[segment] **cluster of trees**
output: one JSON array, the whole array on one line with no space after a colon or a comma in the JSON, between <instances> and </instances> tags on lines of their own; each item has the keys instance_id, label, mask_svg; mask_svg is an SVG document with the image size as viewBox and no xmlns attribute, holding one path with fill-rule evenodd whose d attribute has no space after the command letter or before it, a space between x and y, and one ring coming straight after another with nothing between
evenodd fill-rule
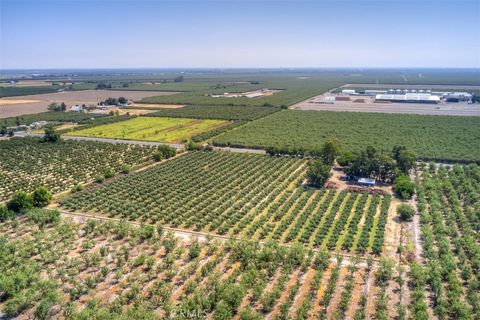
<instances>
[{"instance_id":1,"label":"cluster of trees","mask_svg":"<svg viewBox=\"0 0 480 320\"><path fill-rule=\"evenodd\" d=\"M96 90L101 90L108 89L112 88L112 84L110 83L98 83L96 87Z\"/></svg>"},{"instance_id":2,"label":"cluster of trees","mask_svg":"<svg viewBox=\"0 0 480 320\"><path fill-rule=\"evenodd\" d=\"M124 97L114 98L110 97L105 100L99 103L101 105L124 105L126 104L128 100Z\"/></svg>"},{"instance_id":3,"label":"cluster of trees","mask_svg":"<svg viewBox=\"0 0 480 320\"><path fill-rule=\"evenodd\" d=\"M1 128L0 126L0 135L3 136L8 135L9 137L13 137L14 135L14 131L12 130L8 130L6 126L2 126Z\"/></svg>"},{"instance_id":4,"label":"cluster of trees","mask_svg":"<svg viewBox=\"0 0 480 320\"><path fill-rule=\"evenodd\" d=\"M386 154L379 152L373 146L369 146L364 150L356 153L348 152L344 153L337 159L338 163L344 167L345 172L349 175L363 177L368 177L383 181L393 181L394 179L402 174L407 174L410 169L414 167L416 159L415 154L404 146L394 146L390 154Z\"/></svg>"},{"instance_id":5,"label":"cluster of trees","mask_svg":"<svg viewBox=\"0 0 480 320\"><path fill-rule=\"evenodd\" d=\"M176 149L170 146L166 145L160 145L157 147L157 151L153 154L153 159L158 162L164 159L168 159L175 156L176 154Z\"/></svg>"},{"instance_id":6,"label":"cluster of trees","mask_svg":"<svg viewBox=\"0 0 480 320\"><path fill-rule=\"evenodd\" d=\"M4 207L0 207L0 221L4 221L7 218L19 213L24 213L31 209L35 207L39 208L47 206L51 202L52 198L52 194L46 187L42 186L38 186L31 194L21 191L14 193L10 200L6 204Z\"/></svg>"},{"instance_id":7,"label":"cluster of trees","mask_svg":"<svg viewBox=\"0 0 480 320\"><path fill-rule=\"evenodd\" d=\"M46 127L44 130L44 136L42 140L43 142L47 142L54 143L61 141L61 137L59 133L52 127Z\"/></svg>"},{"instance_id":8,"label":"cluster of trees","mask_svg":"<svg viewBox=\"0 0 480 320\"><path fill-rule=\"evenodd\" d=\"M51 103L48 107L48 110L52 112L65 112L67 108L66 104L63 102L59 103L53 102L55 103Z\"/></svg>"}]
</instances>

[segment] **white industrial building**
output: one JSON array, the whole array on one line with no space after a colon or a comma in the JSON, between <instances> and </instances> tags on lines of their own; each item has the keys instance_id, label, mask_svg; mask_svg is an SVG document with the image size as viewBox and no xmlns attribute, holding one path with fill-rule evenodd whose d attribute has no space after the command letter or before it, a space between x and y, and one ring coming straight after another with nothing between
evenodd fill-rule
<instances>
[{"instance_id":1,"label":"white industrial building","mask_svg":"<svg viewBox=\"0 0 480 320\"><path fill-rule=\"evenodd\" d=\"M440 97L434 95L423 93L407 93L403 94L377 94L375 97L375 102L391 102L412 103L429 103L436 104L440 102Z\"/></svg>"}]
</instances>

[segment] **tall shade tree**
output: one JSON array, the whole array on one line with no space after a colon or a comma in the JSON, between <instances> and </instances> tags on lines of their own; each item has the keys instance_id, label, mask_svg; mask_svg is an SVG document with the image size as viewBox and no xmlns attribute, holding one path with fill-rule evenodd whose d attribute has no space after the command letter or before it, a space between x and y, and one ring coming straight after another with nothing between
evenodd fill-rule
<instances>
[{"instance_id":1,"label":"tall shade tree","mask_svg":"<svg viewBox=\"0 0 480 320\"><path fill-rule=\"evenodd\" d=\"M311 161L308 165L307 174L306 172L308 183L315 187L322 187L331 175L331 166L327 164L320 160Z\"/></svg>"}]
</instances>

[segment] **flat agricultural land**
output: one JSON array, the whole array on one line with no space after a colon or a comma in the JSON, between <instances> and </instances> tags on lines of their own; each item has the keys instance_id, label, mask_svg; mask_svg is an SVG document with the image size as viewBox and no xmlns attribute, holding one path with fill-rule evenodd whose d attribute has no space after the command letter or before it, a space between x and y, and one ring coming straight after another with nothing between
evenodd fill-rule
<instances>
[{"instance_id":1,"label":"flat agricultural land","mask_svg":"<svg viewBox=\"0 0 480 320\"><path fill-rule=\"evenodd\" d=\"M73 195L61 201L62 208L75 212L156 223L177 228L216 233L222 235L261 240L273 240L284 243L300 242L306 246L355 253L382 253L388 212L391 196L368 195L344 191L307 189L302 186L306 169L304 160L225 152L193 152L142 171L118 179L101 187Z\"/></svg>"},{"instance_id":2,"label":"flat agricultural land","mask_svg":"<svg viewBox=\"0 0 480 320\"><path fill-rule=\"evenodd\" d=\"M77 104L95 104L110 97L114 98L123 97L134 100L139 100L143 98L152 96L171 95L176 94L176 92L162 92L140 91L94 90L86 90L82 91L67 91L43 94L28 95L17 97L10 97L0 98L0 118L4 118L22 115L38 113L44 112L48 110L48 105L54 102L65 102L69 106Z\"/></svg>"},{"instance_id":3,"label":"flat agricultural land","mask_svg":"<svg viewBox=\"0 0 480 320\"><path fill-rule=\"evenodd\" d=\"M0 223L2 238L2 254L0 258L0 272L5 293L0 304L0 308L7 317L23 319L40 318L48 319L67 314L66 318L85 319L101 316L106 319L155 319L176 318L176 314L198 315L197 319L241 319L317 319L319 315L326 319L328 315L337 314L345 319L362 318L376 318L385 313L391 318L395 317L395 304L383 304L385 289L389 292L389 301L399 301L402 293L397 290L396 282L388 279L380 286L375 281L378 270L344 260L332 261L328 252L309 252L300 246L286 247L271 243L262 247L258 243L243 241L224 242L217 240L178 239L172 232L157 232L154 225L135 226L125 222L89 220L79 222L63 217L52 223L50 219L45 221L41 212ZM358 303L363 292L372 306L377 303L382 306L374 308ZM407 296L401 300L407 310L412 306Z\"/></svg>"},{"instance_id":4,"label":"flat agricultural land","mask_svg":"<svg viewBox=\"0 0 480 320\"><path fill-rule=\"evenodd\" d=\"M205 120L182 118L141 117L137 118L99 126L67 133L66 135L107 138L148 141L176 143L181 142L201 133L213 130L231 123L229 121L215 120Z\"/></svg>"},{"instance_id":5,"label":"flat agricultural land","mask_svg":"<svg viewBox=\"0 0 480 320\"><path fill-rule=\"evenodd\" d=\"M350 101L335 101L331 104L325 103L321 103L322 99L328 96L333 96L335 95L325 94L301 102L290 107L292 109L298 110L327 111L365 112L388 113L414 114L427 115L444 115L467 116L480 116L480 104L469 104L465 102L453 103L442 102L438 104L406 103L375 103L372 98L363 96L350 96ZM361 98L366 102L353 102Z\"/></svg>"},{"instance_id":6,"label":"flat agricultural land","mask_svg":"<svg viewBox=\"0 0 480 320\"><path fill-rule=\"evenodd\" d=\"M333 139L338 140L344 150L358 151L363 150L368 146L373 146L379 150L390 151L394 145L404 145L415 152L420 158L456 161L478 161L480 157L480 117L432 116L420 115L366 113L318 111L306 111L286 110L272 114L239 127L214 138L214 144L228 146L257 147L265 148L275 147L287 150L310 151L319 150L324 142Z\"/></svg>"},{"instance_id":7,"label":"flat agricultural land","mask_svg":"<svg viewBox=\"0 0 480 320\"><path fill-rule=\"evenodd\" d=\"M96 175L103 174L106 169L110 169L114 172L118 172L122 163L133 166L149 160L155 151L152 147L137 145L117 144L93 142L65 141L58 143L40 143L38 138L15 138L0 141L0 191L0 202L7 200L16 191L32 192L37 185L43 185L47 187L54 193L68 190L77 183L88 183L93 181Z\"/></svg>"}]
</instances>

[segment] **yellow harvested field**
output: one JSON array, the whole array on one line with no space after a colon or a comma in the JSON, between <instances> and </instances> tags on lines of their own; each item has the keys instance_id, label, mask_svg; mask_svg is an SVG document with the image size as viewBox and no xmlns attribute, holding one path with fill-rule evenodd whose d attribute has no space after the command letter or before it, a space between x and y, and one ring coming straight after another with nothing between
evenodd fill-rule
<instances>
[{"instance_id":1,"label":"yellow harvested field","mask_svg":"<svg viewBox=\"0 0 480 320\"><path fill-rule=\"evenodd\" d=\"M0 98L0 105L2 105L4 106L17 104L32 103L38 102L41 100L26 100L18 99L12 100L8 99Z\"/></svg>"},{"instance_id":2,"label":"yellow harvested field","mask_svg":"<svg viewBox=\"0 0 480 320\"><path fill-rule=\"evenodd\" d=\"M53 83L39 80L23 80L16 83L15 82L15 87L23 87L47 86L51 86L52 84ZM12 83L8 82L0 82L0 87L13 87Z\"/></svg>"},{"instance_id":3,"label":"yellow harvested field","mask_svg":"<svg viewBox=\"0 0 480 320\"><path fill-rule=\"evenodd\" d=\"M151 108L172 109L175 109L184 107L186 105L168 104L149 104L135 103L131 105L132 107Z\"/></svg>"},{"instance_id":4,"label":"yellow harvested field","mask_svg":"<svg viewBox=\"0 0 480 320\"><path fill-rule=\"evenodd\" d=\"M227 125L231 121L215 120L206 120L182 118L143 117L140 117L128 120L67 133L64 135L108 138L162 142L179 143L187 140L198 134L209 131Z\"/></svg>"}]
</instances>

